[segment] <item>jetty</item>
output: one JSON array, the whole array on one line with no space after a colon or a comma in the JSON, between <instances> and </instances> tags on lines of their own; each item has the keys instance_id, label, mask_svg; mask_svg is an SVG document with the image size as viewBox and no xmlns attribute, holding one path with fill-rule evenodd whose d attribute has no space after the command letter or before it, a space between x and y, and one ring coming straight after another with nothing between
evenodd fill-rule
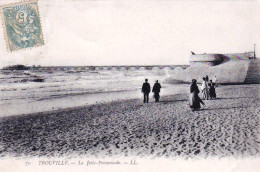
<instances>
[{"instance_id":1,"label":"jetty","mask_svg":"<svg viewBox=\"0 0 260 172\"><path fill-rule=\"evenodd\" d=\"M216 77L218 83L223 84L260 84L260 59L256 57L255 48L254 44L254 51L250 52L241 53L219 54L220 53L200 54L196 54L192 52L189 59L190 65L188 68L176 71L170 79L185 82L191 82L192 79L197 79L199 83L202 82L202 78L208 75L210 79Z\"/></svg>"}]
</instances>

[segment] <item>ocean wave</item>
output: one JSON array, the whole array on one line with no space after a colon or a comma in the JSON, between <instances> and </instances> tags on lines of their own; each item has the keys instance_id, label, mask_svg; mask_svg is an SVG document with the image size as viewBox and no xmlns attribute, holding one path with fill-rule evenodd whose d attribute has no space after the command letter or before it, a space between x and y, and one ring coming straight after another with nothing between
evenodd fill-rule
<instances>
[{"instance_id":1,"label":"ocean wave","mask_svg":"<svg viewBox=\"0 0 260 172\"><path fill-rule=\"evenodd\" d=\"M36 100L57 98L58 97L78 95L103 93L110 92L119 92L126 91L142 89L141 88L145 78L148 78L151 85L152 85L154 81L158 79L162 81L167 75L167 72L164 70L149 70L141 69L139 70L109 70L91 71L69 72L61 71L49 73L45 71L43 72L37 71L33 71L27 74L20 73L16 77L16 74L4 75L1 72L1 77L5 77L7 79L0 80L1 86L0 85L1 92L0 99L5 99L3 102L7 101L6 99L19 100L24 99ZM36 78L44 78L44 82L33 82L31 81Z\"/></svg>"}]
</instances>

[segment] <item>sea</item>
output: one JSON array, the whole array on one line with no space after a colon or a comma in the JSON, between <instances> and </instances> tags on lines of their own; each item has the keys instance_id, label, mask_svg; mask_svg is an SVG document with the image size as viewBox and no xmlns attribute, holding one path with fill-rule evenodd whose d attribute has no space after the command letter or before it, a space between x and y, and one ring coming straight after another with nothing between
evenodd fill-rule
<instances>
[{"instance_id":1,"label":"sea","mask_svg":"<svg viewBox=\"0 0 260 172\"><path fill-rule=\"evenodd\" d=\"M58 71L36 70L16 70L12 71L8 70L0 70L0 116L5 116L38 112L69 107L79 106L122 99L133 98L142 98L141 87L145 79L147 78L152 87L156 80L159 80L162 86L162 94L179 94L184 86L170 84L165 82L165 79L169 77L174 73L174 69L166 68L162 69L156 68L151 70L143 69L138 69L122 70L118 69L110 70L78 71Z\"/></svg>"}]
</instances>

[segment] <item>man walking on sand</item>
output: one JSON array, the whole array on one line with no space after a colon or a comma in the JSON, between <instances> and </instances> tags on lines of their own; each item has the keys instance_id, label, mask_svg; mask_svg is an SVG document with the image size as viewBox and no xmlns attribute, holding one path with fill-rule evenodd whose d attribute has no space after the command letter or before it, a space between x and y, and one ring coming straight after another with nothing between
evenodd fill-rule
<instances>
[{"instance_id":1,"label":"man walking on sand","mask_svg":"<svg viewBox=\"0 0 260 172\"><path fill-rule=\"evenodd\" d=\"M159 102L160 95L159 95L161 87L160 82L159 84L157 79L156 82L153 87L152 92L154 92L154 94L155 102Z\"/></svg>"},{"instance_id":2,"label":"man walking on sand","mask_svg":"<svg viewBox=\"0 0 260 172\"><path fill-rule=\"evenodd\" d=\"M150 86L149 82L148 84L148 79L145 79L145 83L143 83L142 90L142 91L144 95L144 103L148 103L149 101Z\"/></svg>"}]
</instances>

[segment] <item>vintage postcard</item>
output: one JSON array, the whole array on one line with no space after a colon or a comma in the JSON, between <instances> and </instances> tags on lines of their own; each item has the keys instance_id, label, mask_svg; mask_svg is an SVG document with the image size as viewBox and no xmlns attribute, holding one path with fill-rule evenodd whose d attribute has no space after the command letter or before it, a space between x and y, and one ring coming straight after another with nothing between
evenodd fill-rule
<instances>
[{"instance_id":1,"label":"vintage postcard","mask_svg":"<svg viewBox=\"0 0 260 172\"><path fill-rule=\"evenodd\" d=\"M260 170L260 104L259 100L260 80L260 43L259 30L260 2L256 0L251 1L209 0L182 1L160 0L37 0L0 0L1 17L0 38L0 172L20 171L164 171L195 171L252 172Z\"/></svg>"},{"instance_id":2,"label":"vintage postcard","mask_svg":"<svg viewBox=\"0 0 260 172\"><path fill-rule=\"evenodd\" d=\"M35 1L23 1L25 2L11 4L1 7L1 16L3 20L3 24L6 41L6 43L8 50L13 51L20 49L34 47L39 46L44 44L39 14L38 8L37 1L33 0Z\"/></svg>"}]
</instances>

